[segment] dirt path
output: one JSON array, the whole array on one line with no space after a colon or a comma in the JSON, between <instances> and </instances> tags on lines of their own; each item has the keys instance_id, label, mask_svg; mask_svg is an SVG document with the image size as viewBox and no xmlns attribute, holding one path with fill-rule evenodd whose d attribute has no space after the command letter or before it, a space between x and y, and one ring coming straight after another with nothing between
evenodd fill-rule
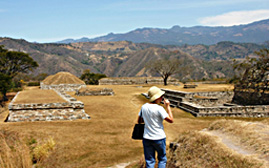
<instances>
[{"instance_id":1,"label":"dirt path","mask_svg":"<svg viewBox=\"0 0 269 168\"><path fill-rule=\"evenodd\" d=\"M126 163L121 163L116 165L112 167L107 167L110 168L124 168L131 164L130 162Z\"/></svg>"},{"instance_id":2,"label":"dirt path","mask_svg":"<svg viewBox=\"0 0 269 168\"><path fill-rule=\"evenodd\" d=\"M218 130L219 131L213 130L215 131L209 131L205 129L200 132L202 132L208 135L217 137L218 141L223 144L228 148L234 151L235 152L245 156L251 156L251 157L256 159L264 163L264 166L269 168L269 158L266 158L265 156L255 152L255 150L248 149L234 140L235 138L236 137L232 137Z\"/></svg>"}]
</instances>

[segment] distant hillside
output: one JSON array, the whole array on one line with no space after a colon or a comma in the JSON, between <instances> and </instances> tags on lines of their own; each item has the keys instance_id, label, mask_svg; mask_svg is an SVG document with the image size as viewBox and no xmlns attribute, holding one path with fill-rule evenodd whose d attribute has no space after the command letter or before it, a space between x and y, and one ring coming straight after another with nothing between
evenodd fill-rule
<instances>
[{"instance_id":1,"label":"distant hillside","mask_svg":"<svg viewBox=\"0 0 269 168\"><path fill-rule=\"evenodd\" d=\"M175 50L180 50L184 52L188 53L194 57L197 58L205 60L228 60L232 58L238 59L243 58L247 56L253 56L254 51L256 51L269 46L265 45L260 45L253 43L237 43L231 42L225 41L227 42L220 42L216 44L212 45L200 45L202 44L196 45L191 45L173 46L168 47Z\"/></svg>"},{"instance_id":2,"label":"distant hillside","mask_svg":"<svg viewBox=\"0 0 269 168\"><path fill-rule=\"evenodd\" d=\"M153 74L145 69L145 65L153 60L162 58L171 59L173 58L182 60L185 63L181 65L182 71L174 76L179 79L204 79L228 77L233 77L233 72L231 64L231 58L241 59L247 56L253 56L253 52L265 47L266 46L250 43L244 43L222 42L212 45L184 45L180 46L170 45L161 45L145 43L136 43L124 41L118 42L89 42L65 44L55 44L57 43L45 44L31 43L21 39L0 38L0 45L4 45L6 49L28 53L40 66L35 70L34 74L43 73L54 74L61 71L66 71L79 76L82 74L83 70L88 69L95 73L103 73L110 77L122 77L145 76L157 76Z\"/></svg>"},{"instance_id":3,"label":"distant hillside","mask_svg":"<svg viewBox=\"0 0 269 168\"><path fill-rule=\"evenodd\" d=\"M144 42L157 44L168 45L180 45L187 44L191 45L200 44L209 45L216 44L222 41L230 41L244 43L262 43L269 40L269 19L248 24L236 26L224 27L212 27L204 26L186 27L174 26L170 29L152 28L144 28L138 29L125 33L119 34L115 34L111 33L105 36L89 39L85 37L77 40L72 39L68 39L57 42L60 43L90 42L119 41L131 41L135 43L139 43Z\"/></svg>"}]
</instances>

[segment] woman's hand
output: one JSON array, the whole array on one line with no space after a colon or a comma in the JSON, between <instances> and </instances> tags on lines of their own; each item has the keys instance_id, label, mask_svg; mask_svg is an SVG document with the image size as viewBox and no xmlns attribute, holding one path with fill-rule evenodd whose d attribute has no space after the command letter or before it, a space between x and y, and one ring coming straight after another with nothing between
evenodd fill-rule
<instances>
[{"instance_id":1,"label":"woman's hand","mask_svg":"<svg viewBox=\"0 0 269 168\"><path fill-rule=\"evenodd\" d=\"M170 106L170 101L167 99L162 100L164 101L165 106Z\"/></svg>"},{"instance_id":2,"label":"woman's hand","mask_svg":"<svg viewBox=\"0 0 269 168\"><path fill-rule=\"evenodd\" d=\"M163 100L167 110L168 115L169 116L165 118L166 121L170 123L173 123L173 116L170 106L170 101L167 99L165 99Z\"/></svg>"}]
</instances>

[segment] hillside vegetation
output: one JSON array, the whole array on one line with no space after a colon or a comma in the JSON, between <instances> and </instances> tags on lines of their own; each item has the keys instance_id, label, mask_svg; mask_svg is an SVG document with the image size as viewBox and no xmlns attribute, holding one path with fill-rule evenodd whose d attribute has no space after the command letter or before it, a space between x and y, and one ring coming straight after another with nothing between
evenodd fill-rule
<instances>
[{"instance_id":1,"label":"hillside vegetation","mask_svg":"<svg viewBox=\"0 0 269 168\"><path fill-rule=\"evenodd\" d=\"M117 42L89 42L65 44L45 44L31 43L21 39L19 40L7 38L0 38L0 45L4 45L6 49L25 52L29 54L34 60L38 62L39 66L34 73L37 74L41 73L54 74L61 71L66 71L79 76L82 74L85 69L89 69L94 73L100 73L110 77L122 77L145 76L156 76L156 74L152 74L148 71L145 70L145 64L157 59L170 59L174 58L183 60L182 66L184 70L174 76L182 80L195 79L195 80L232 77L234 73L232 66L232 59L243 59L248 56L253 57L253 52L265 47L264 45L253 44L249 43L244 43L222 42L211 46L201 45L165 46L155 44L141 43L134 43L125 41Z\"/></svg>"}]
</instances>

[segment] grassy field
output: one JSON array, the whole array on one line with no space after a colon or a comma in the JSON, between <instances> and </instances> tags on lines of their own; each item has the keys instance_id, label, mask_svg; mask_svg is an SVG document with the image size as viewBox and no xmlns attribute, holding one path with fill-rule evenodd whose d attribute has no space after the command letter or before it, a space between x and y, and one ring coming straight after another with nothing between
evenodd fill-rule
<instances>
[{"instance_id":1,"label":"grassy field","mask_svg":"<svg viewBox=\"0 0 269 168\"><path fill-rule=\"evenodd\" d=\"M122 163L136 161L140 160L143 155L143 151L141 141L136 141L131 139L131 135L132 129L137 119L137 116L141 106L149 100L140 95L144 92L147 92L150 86L139 87L130 85L123 86L111 85L107 86L87 86L91 88L112 88L115 93L115 96L75 96L73 92L69 94L85 104L85 112L90 115L91 119L89 120L62 121L40 122L26 122L8 123L0 122L1 129L17 132L24 138L26 143L34 139L39 145L45 142L49 139L53 139L55 143L55 147L42 162L43 166L52 168L61 167L70 168L103 167L107 167ZM215 117L205 118L196 118L189 114L177 108L173 108L174 120L174 124L164 123L165 131L167 135L167 145L179 137L183 133L187 131L198 131L208 127L213 122L220 119ZM207 91L228 90L233 88L229 85L206 85L204 84L195 89L183 89L182 86L158 86L162 88L183 90L184 91ZM259 121L265 119L239 119L250 121ZM38 88L31 88L32 91ZM233 118L228 119L233 121Z\"/></svg>"},{"instance_id":2,"label":"grassy field","mask_svg":"<svg viewBox=\"0 0 269 168\"><path fill-rule=\"evenodd\" d=\"M57 102L62 103L67 101L65 100L58 95L55 91L51 90L41 90L36 87L31 87L31 88L21 91L13 103L15 104L19 104L36 103L53 103Z\"/></svg>"}]
</instances>

